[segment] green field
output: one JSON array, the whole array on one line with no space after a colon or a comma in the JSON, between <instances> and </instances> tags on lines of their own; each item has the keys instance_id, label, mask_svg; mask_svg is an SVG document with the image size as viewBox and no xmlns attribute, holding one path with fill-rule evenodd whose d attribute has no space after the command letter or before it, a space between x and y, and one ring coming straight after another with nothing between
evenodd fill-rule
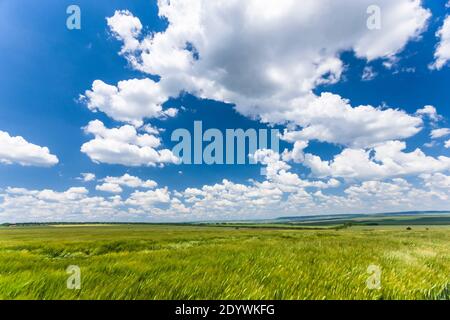
<instances>
[{"instance_id":1,"label":"green field","mask_svg":"<svg viewBox=\"0 0 450 320\"><path fill-rule=\"evenodd\" d=\"M450 299L450 226L414 226L407 231L405 226L356 226L339 229L286 229L269 226L265 228L239 226L225 227L155 225L68 225L62 226L0 227L0 299L7 299ZM371 290L366 287L368 265L377 265L382 269L380 290ZM81 268L81 290L69 290L66 286L68 275L65 270L71 264Z\"/></svg>"}]
</instances>

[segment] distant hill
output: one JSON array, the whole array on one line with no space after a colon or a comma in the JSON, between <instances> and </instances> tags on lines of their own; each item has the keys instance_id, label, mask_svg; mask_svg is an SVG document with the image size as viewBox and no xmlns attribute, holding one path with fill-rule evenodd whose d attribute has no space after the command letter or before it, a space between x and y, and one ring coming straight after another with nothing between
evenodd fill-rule
<instances>
[{"instance_id":1,"label":"distant hill","mask_svg":"<svg viewBox=\"0 0 450 320\"><path fill-rule=\"evenodd\" d=\"M450 211L403 211L399 212L374 213L370 214L339 214L317 215L311 215L279 217L274 220L293 220L291 221L298 220L313 220L334 219L350 218L363 217L388 216L411 215L423 215L446 214L450 214Z\"/></svg>"},{"instance_id":2,"label":"distant hill","mask_svg":"<svg viewBox=\"0 0 450 320\"><path fill-rule=\"evenodd\" d=\"M408 224L417 225L421 224L426 225L446 225L450 224L450 211L410 211L406 212L393 212L369 214L348 214L326 215L301 216L293 217L280 217L272 220L277 223L290 224L317 225L348 224L375 225L391 225Z\"/></svg>"}]
</instances>

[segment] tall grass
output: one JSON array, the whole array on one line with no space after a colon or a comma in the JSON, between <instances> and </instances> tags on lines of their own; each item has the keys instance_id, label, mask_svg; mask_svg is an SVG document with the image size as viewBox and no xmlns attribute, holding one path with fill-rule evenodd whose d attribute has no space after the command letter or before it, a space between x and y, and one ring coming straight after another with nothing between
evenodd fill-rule
<instances>
[{"instance_id":1,"label":"tall grass","mask_svg":"<svg viewBox=\"0 0 450 320\"><path fill-rule=\"evenodd\" d=\"M337 230L278 230L164 226L119 226L0 228L0 298L5 299L449 299L450 269L450 227L415 227L410 232L401 227L363 229L359 227ZM371 290L366 287L367 267L371 264L381 266L381 290ZM81 269L81 290L70 290L65 286L68 275L65 271L68 265L78 265Z\"/></svg>"}]
</instances>

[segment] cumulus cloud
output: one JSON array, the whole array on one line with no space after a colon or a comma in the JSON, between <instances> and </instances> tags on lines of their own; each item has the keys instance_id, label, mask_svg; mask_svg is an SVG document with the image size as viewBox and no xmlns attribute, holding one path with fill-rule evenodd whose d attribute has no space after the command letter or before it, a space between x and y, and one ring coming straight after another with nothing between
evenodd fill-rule
<instances>
[{"instance_id":1,"label":"cumulus cloud","mask_svg":"<svg viewBox=\"0 0 450 320\"><path fill-rule=\"evenodd\" d=\"M136 191L132 193L125 203L132 206L136 206L140 207L145 208L151 207L157 204L165 204L170 203L170 193L168 188L160 188L155 190L143 191Z\"/></svg>"},{"instance_id":2,"label":"cumulus cloud","mask_svg":"<svg viewBox=\"0 0 450 320\"><path fill-rule=\"evenodd\" d=\"M34 166L49 167L57 164L59 161L57 157L51 153L47 147L43 147L30 143L20 136L10 136L8 132L0 131L0 164L19 164L23 166Z\"/></svg>"},{"instance_id":3,"label":"cumulus cloud","mask_svg":"<svg viewBox=\"0 0 450 320\"><path fill-rule=\"evenodd\" d=\"M135 79L120 81L116 86L107 84L100 80L95 80L92 85L92 89L86 91L82 99L86 101L88 108L93 111L100 111L105 113L110 117L116 120L130 123L136 126L142 125L145 118L172 117L176 115L176 109L163 110L162 105L168 98L167 93L161 88L160 84L148 78L142 79Z\"/></svg>"},{"instance_id":4,"label":"cumulus cloud","mask_svg":"<svg viewBox=\"0 0 450 320\"><path fill-rule=\"evenodd\" d=\"M120 187L122 186L133 188L144 188L151 189L156 187L157 183L152 180L142 180L138 177L129 175L130 174L125 174L120 177L113 177L109 176L101 180L103 184L97 186L96 189L102 191L113 193L120 193L124 190Z\"/></svg>"},{"instance_id":5,"label":"cumulus cloud","mask_svg":"<svg viewBox=\"0 0 450 320\"><path fill-rule=\"evenodd\" d=\"M300 187L293 189L281 190L277 184L269 181L249 184L237 184L225 179L220 183L212 185L206 185L200 188L187 188L180 196L191 213L191 217L204 218L215 218L220 217L235 218L244 215L248 217L271 217L284 215L315 214L324 214L372 212L380 212L406 210L448 209L448 201L450 193L449 188L437 189L426 183L418 188L404 179L396 178L388 181L366 181L346 187L342 195L337 195L322 189L314 189L308 190ZM442 175L441 179L445 179L449 176Z\"/></svg>"},{"instance_id":6,"label":"cumulus cloud","mask_svg":"<svg viewBox=\"0 0 450 320\"><path fill-rule=\"evenodd\" d=\"M355 185L351 186L345 190L347 196L346 200L353 203L355 207L366 207L365 211L379 212L379 210L388 211L404 210L424 210L431 205L435 208L448 209L448 207L445 203L449 198L449 194L447 190L444 192L438 192L424 188L416 188L410 183L403 179L398 178L387 182L375 181L366 181L359 185Z\"/></svg>"},{"instance_id":7,"label":"cumulus cloud","mask_svg":"<svg viewBox=\"0 0 450 320\"><path fill-rule=\"evenodd\" d=\"M445 147L448 148L450 148L450 140L447 140L445 143Z\"/></svg>"},{"instance_id":8,"label":"cumulus cloud","mask_svg":"<svg viewBox=\"0 0 450 320\"><path fill-rule=\"evenodd\" d=\"M339 144L354 147L367 147L385 141L410 137L420 131L423 122L420 118L411 116L403 111L389 108L385 109L368 106L362 106L352 107L347 99L343 99L338 95L324 92L321 96L300 108L292 112L292 117L296 119L296 123L303 128L299 131L286 131L283 137L286 141L293 142L300 140L314 140Z\"/></svg>"},{"instance_id":9,"label":"cumulus cloud","mask_svg":"<svg viewBox=\"0 0 450 320\"><path fill-rule=\"evenodd\" d=\"M95 180L96 178L95 174L91 173L81 173L81 177L79 179L83 180L85 182L90 182Z\"/></svg>"},{"instance_id":10,"label":"cumulus cloud","mask_svg":"<svg viewBox=\"0 0 450 320\"><path fill-rule=\"evenodd\" d=\"M114 193L119 194L117 193L122 193L123 189L120 186L120 185L112 183L104 183L100 185L98 185L96 186L96 190L105 192Z\"/></svg>"},{"instance_id":11,"label":"cumulus cloud","mask_svg":"<svg viewBox=\"0 0 450 320\"><path fill-rule=\"evenodd\" d=\"M415 175L425 173L431 173L450 170L450 157L440 156L436 158L425 155L419 148L411 152L404 152L406 145L404 142L396 141L390 141L368 150L346 148L331 161L323 161L317 156L310 154L306 154L304 164L311 169L313 175L320 177L340 177L350 179L359 179L363 180L376 179L382 179L399 176L410 175Z\"/></svg>"},{"instance_id":12,"label":"cumulus cloud","mask_svg":"<svg viewBox=\"0 0 450 320\"><path fill-rule=\"evenodd\" d=\"M423 179L425 186L433 190L441 190L446 191L450 190L450 176L440 173L436 173L434 174L424 174L420 176Z\"/></svg>"},{"instance_id":13,"label":"cumulus cloud","mask_svg":"<svg viewBox=\"0 0 450 320\"><path fill-rule=\"evenodd\" d=\"M283 160L288 162L292 161L296 163L302 163L304 160L304 151L308 146L309 145L308 141L298 140L296 142L295 140L293 147L291 151L285 150L282 155L283 159Z\"/></svg>"},{"instance_id":14,"label":"cumulus cloud","mask_svg":"<svg viewBox=\"0 0 450 320\"><path fill-rule=\"evenodd\" d=\"M344 51L353 51L357 57L369 62L378 59L390 68L399 61L398 55L410 40L417 39L426 27L431 12L423 8L419 0L382 0L377 3L382 9L382 30L367 29L367 8L374 3L370 0L349 0L344 3L331 0L278 1L198 0L158 0L159 15L169 23L165 31L145 34L143 24L127 10L118 11L106 20L112 35L123 43L120 52L134 69L150 74L150 78L124 80L112 85L96 79L82 97L91 111L104 113L113 119L128 124L115 128L107 128L100 120L91 121L83 130L94 137L80 148L93 162L137 166L155 166L180 162L169 150L163 149L159 135L160 129L144 123L145 119L175 117L178 110L174 108L163 108L165 101L186 91L199 97L231 103L243 115L269 123L280 123L289 128L282 137L294 146L280 155L270 150L258 150L252 157L265 168L260 179L238 184L226 178L217 183L178 191L158 186L156 182L129 175L101 178L96 190L116 195L90 196L87 188L73 188L63 191L10 188L0 191L0 219L4 221L70 221L145 220L159 218L183 219L187 215L193 219L253 217L318 213L339 213L392 211L410 208L414 210L448 208L450 157L429 157L419 149L409 152L401 140L411 137L421 130L425 118L435 123L441 119L434 106L426 106L411 116L397 107L362 105L352 106L347 99L331 93L316 94L315 89L339 82L345 69L341 56ZM307 152L312 140L336 144L345 148L329 162ZM440 69L446 62L446 21L438 34L440 42L436 50L435 68ZM312 170L309 179L294 172L290 162L301 163ZM44 163L59 161L47 149L32 145L35 153L44 154ZM0 162L29 164L30 160L11 160L11 152L4 153L0 149ZM373 68L366 66L361 79L370 81L375 75ZM0 131L0 144L12 139L20 145L28 143L24 140L2 136ZM432 139L446 136L442 128L431 132ZM417 186L408 181L409 175L421 175ZM96 181L94 174L82 174L83 181ZM126 188L134 188L128 197L118 196Z\"/></svg>"},{"instance_id":15,"label":"cumulus cloud","mask_svg":"<svg viewBox=\"0 0 450 320\"><path fill-rule=\"evenodd\" d=\"M448 202L450 198L450 176L441 173L421 174L422 185L415 186L403 178L396 178L385 181L370 180L345 187L341 196L327 190L341 185L337 180L331 179L326 182L301 180L292 173L289 177L283 174L288 173L286 165L281 165L279 156L268 150L260 150L256 157L268 166L272 166L264 181L260 182L252 180L245 184L235 183L226 179L219 183L198 188L188 188L183 191L171 191L167 188L133 192L128 198L124 199L117 195L109 197L91 196L85 188L72 188L62 192L51 190L31 190L19 188L7 188L0 196L0 221L16 222L24 221L155 221L192 220L202 220L222 218L255 218L305 214L324 214L410 210L448 209ZM284 179L287 183L279 183L278 178Z\"/></svg>"},{"instance_id":16,"label":"cumulus cloud","mask_svg":"<svg viewBox=\"0 0 450 320\"><path fill-rule=\"evenodd\" d=\"M439 43L437 45L436 50L434 54L435 61L430 65L431 68L439 70L443 68L447 63L450 59L450 15L446 17L442 26L437 32L436 35L439 39Z\"/></svg>"},{"instance_id":17,"label":"cumulus cloud","mask_svg":"<svg viewBox=\"0 0 450 320\"><path fill-rule=\"evenodd\" d=\"M252 185L237 184L225 179L221 182L213 185L206 185L201 188L188 188L183 193L187 203L191 206L193 212L199 212L205 215L222 214L233 211L237 212L241 212L246 209L252 211L260 209L280 203L283 193L282 191L270 184Z\"/></svg>"},{"instance_id":18,"label":"cumulus cloud","mask_svg":"<svg viewBox=\"0 0 450 320\"><path fill-rule=\"evenodd\" d=\"M158 185L156 181L150 180L143 180L138 177L129 175L130 174L124 174L123 176L119 177L113 177L109 176L103 179L104 182L125 186L132 188L147 188L151 189L156 187Z\"/></svg>"},{"instance_id":19,"label":"cumulus cloud","mask_svg":"<svg viewBox=\"0 0 450 320\"><path fill-rule=\"evenodd\" d=\"M250 180L248 184L235 183L227 179L213 185L205 185L200 188L188 188L176 195L193 216L199 215L204 218L210 218L219 216L260 215L272 214L286 207L290 209L294 208L294 203L286 204L287 197L295 195L297 201L302 198L302 208L313 208L314 204L313 197L307 190L316 190L340 187L340 182L334 178L326 181L318 180L303 180L296 174L289 171L291 167L281 159L279 154L271 150L262 149L255 152L253 156L255 161L265 166L264 175L266 180L260 181Z\"/></svg>"},{"instance_id":20,"label":"cumulus cloud","mask_svg":"<svg viewBox=\"0 0 450 320\"><path fill-rule=\"evenodd\" d=\"M158 2L160 16L168 20L168 28L164 31L142 36L140 25L129 12L117 12L108 22L112 32L125 43L121 52L135 69L162 77L158 83L162 91L175 95L182 91L189 92L197 96L235 104L238 111L247 116L258 118L265 122L283 122L296 120L294 111L314 98L312 90L320 85L335 83L340 80L344 65L338 56L345 50L353 50L358 57L370 61L376 59L391 59L404 48L407 42L418 37L425 28L430 12L422 7L419 0L382 1L377 4L382 8L383 25L382 30L376 31L367 29L367 8L374 3L369 0L351 0L344 4L329 0L315 1L218 1L178 0L172 1L162 0Z\"/></svg>"},{"instance_id":21,"label":"cumulus cloud","mask_svg":"<svg viewBox=\"0 0 450 320\"><path fill-rule=\"evenodd\" d=\"M265 149L261 150L257 150L253 157L258 162L266 166L264 172L268 182L278 189L284 192L292 192L302 188L312 187L321 189L338 187L340 184L338 180L334 179L325 182L323 181L302 180L297 174L289 172L291 166L286 163L279 154L272 150Z\"/></svg>"},{"instance_id":22,"label":"cumulus cloud","mask_svg":"<svg viewBox=\"0 0 450 320\"><path fill-rule=\"evenodd\" d=\"M84 153L92 160L99 163L118 164L129 166L149 166L162 165L166 163L178 163L179 159L173 155L171 151L167 149L156 150L161 144L159 137L146 133L142 134L137 132L136 128L130 125L125 125L118 128L107 129L102 122L98 120L93 120L84 129L85 133L94 135L94 139L83 144L80 151Z\"/></svg>"},{"instance_id":23,"label":"cumulus cloud","mask_svg":"<svg viewBox=\"0 0 450 320\"><path fill-rule=\"evenodd\" d=\"M114 16L107 18L107 23L111 30L118 40L122 40L124 43L121 53L125 53L131 51L137 50L140 45L139 41L136 39L141 33L143 27L139 19L135 17L127 10L120 10L115 12Z\"/></svg>"},{"instance_id":24,"label":"cumulus cloud","mask_svg":"<svg viewBox=\"0 0 450 320\"><path fill-rule=\"evenodd\" d=\"M423 107L423 108L416 111L416 115L429 118L431 122L436 122L442 119L442 116L439 115L435 107L430 105L427 105Z\"/></svg>"},{"instance_id":25,"label":"cumulus cloud","mask_svg":"<svg viewBox=\"0 0 450 320\"><path fill-rule=\"evenodd\" d=\"M44 190L31 190L23 188L9 188L0 193L0 222L11 222L76 221L149 221L159 215L174 219L180 214L185 214L189 211L180 200L171 197L170 192L167 188L157 189L146 192L133 192L128 199L123 199L118 195L105 197L101 196L90 196L87 188L70 188L66 191ZM103 191L115 193L114 189L108 190ZM166 208L159 208L158 205L166 205Z\"/></svg>"},{"instance_id":26,"label":"cumulus cloud","mask_svg":"<svg viewBox=\"0 0 450 320\"><path fill-rule=\"evenodd\" d=\"M430 135L432 139L436 139L450 135L450 128L438 128L440 129L436 129L432 130Z\"/></svg>"},{"instance_id":27,"label":"cumulus cloud","mask_svg":"<svg viewBox=\"0 0 450 320\"><path fill-rule=\"evenodd\" d=\"M116 217L116 208L119 204L117 199L107 199L100 197L89 197L87 188L71 188L62 192L47 189L45 190L31 190L20 188L7 188L1 196L3 201L0 201L0 216L2 221L14 222L19 221L33 222L40 221L67 221L94 220L98 219L104 220Z\"/></svg>"}]
</instances>

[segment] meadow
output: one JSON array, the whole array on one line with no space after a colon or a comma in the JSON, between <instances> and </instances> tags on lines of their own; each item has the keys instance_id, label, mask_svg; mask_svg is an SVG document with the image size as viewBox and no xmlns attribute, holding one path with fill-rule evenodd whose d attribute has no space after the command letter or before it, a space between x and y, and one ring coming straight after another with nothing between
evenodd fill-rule
<instances>
[{"instance_id":1,"label":"meadow","mask_svg":"<svg viewBox=\"0 0 450 320\"><path fill-rule=\"evenodd\" d=\"M67 226L0 227L0 299L450 299L450 226L427 226L415 225L408 231L405 226L355 226L346 228L306 229L239 227L152 225L71 225ZM81 271L81 289L69 290L65 284L69 276L65 270L70 265L78 265ZM366 284L369 264L381 267L381 289L369 289Z\"/></svg>"}]
</instances>

